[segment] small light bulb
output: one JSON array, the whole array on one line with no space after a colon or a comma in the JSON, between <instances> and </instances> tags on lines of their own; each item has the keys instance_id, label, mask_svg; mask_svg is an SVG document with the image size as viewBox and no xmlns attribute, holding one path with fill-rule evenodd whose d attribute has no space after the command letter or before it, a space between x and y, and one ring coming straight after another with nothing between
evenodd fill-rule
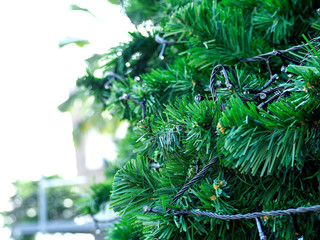
<instances>
[{"instance_id":1,"label":"small light bulb","mask_svg":"<svg viewBox=\"0 0 320 240\"><path fill-rule=\"evenodd\" d=\"M135 76L134 78L134 82L135 81L139 82L141 80L139 76Z\"/></svg>"},{"instance_id":2,"label":"small light bulb","mask_svg":"<svg viewBox=\"0 0 320 240\"><path fill-rule=\"evenodd\" d=\"M266 99L267 95L264 93L260 93L259 95L260 99Z\"/></svg>"},{"instance_id":3,"label":"small light bulb","mask_svg":"<svg viewBox=\"0 0 320 240\"><path fill-rule=\"evenodd\" d=\"M287 73L285 72L287 72L287 68L284 66L281 67L281 72Z\"/></svg>"}]
</instances>

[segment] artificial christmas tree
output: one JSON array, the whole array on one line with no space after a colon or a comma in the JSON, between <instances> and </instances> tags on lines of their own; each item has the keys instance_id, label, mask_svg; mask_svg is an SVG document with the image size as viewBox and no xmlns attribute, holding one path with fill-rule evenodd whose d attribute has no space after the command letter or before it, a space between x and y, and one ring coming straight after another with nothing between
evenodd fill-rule
<instances>
[{"instance_id":1,"label":"artificial christmas tree","mask_svg":"<svg viewBox=\"0 0 320 240\"><path fill-rule=\"evenodd\" d=\"M320 128L320 87L319 22L316 9L320 7L319 1L305 0L264 0L178 1L174 0L154 1L129 0L122 3L133 23L149 25L150 31L131 33L132 41L114 48L100 58L105 64L101 67L105 72L104 78L97 78L90 72L78 81L79 87L85 89L103 103L110 113L130 121L134 130L136 157L124 164L114 177L111 205L124 218L139 229L143 235L142 239L258 239L295 239L303 236L307 239L318 239L320 235L319 222L320 198Z\"/></svg>"}]
</instances>

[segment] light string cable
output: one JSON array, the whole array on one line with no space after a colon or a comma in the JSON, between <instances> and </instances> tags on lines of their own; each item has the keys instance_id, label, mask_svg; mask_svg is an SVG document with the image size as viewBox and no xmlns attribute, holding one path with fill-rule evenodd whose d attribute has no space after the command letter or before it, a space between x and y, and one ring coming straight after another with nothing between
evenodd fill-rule
<instances>
[{"instance_id":1,"label":"light string cable","mask_svg":"<svg viewBox=\"0 0 320 240\"><path fill-rule=\"evenodd\" d=\"M143 99L140 101L136 100L138 99L133 98L128 94L124 94L118 99L121 100L125 100L129 101L128 100L132 101L141 106L142 110L142 118L145 119L146 117L146 111L145 100Z\"/></svg>"},{"instance_id":2,"label":"light string cable","mask_svg":"<svg viewBox=\"0 0 320 240\"><path fill-rule=\"evenodd\" d=\"M110 80L109 81L105 83L104 87L106 88L104 89L108 89L110 85L111 85L114 80L116 80L120 82L125 86L127 86L127 84L125 82L125 77L113 72L108 72L104 74L106 76L104 77L109 77Z\"/></svg>"},{"instance_id":3,"label":"light string cable","mask_svg":"<svg viewBox=\"0 0 320 240\"><path fill-rule=\"evenodd\" d=\"M313 205L315 206L293 208L282 210L277 210L257 212L243 214L225 215L216 214L216 213L193 210L169 210L165 213L163 211L147 206L143 207L144 211L158 214L170 214L175 216L180 215L189 215L204 216L225 220L255 219L259 235L260 240L266 240L267 238L264 233L260 222L259 217L264 217L266 216L271 217L285 215L290 216L294 226L296 238L303 239L303 237L297 225L295 214L299 213L314 212L320 212L320 205ZM287 90L286 90L281 93L279 87L273 89L265 90L280 77L276 74L273 74L270 64L270 58L274 56L280 57L284 66L286 65L286 60L298 65L304 65L307 60L311 57L310 50L302 60L300 61L292 57L287 55L288 54L306 47L308 44L301 44L285 50L274 50L270 52L253 57L240 60L240 62L265 61L270 75L270 79L260 90L248 90L244 93L247 94L256 93L252 99L242 98L243 101L253 101L258 97L261 99L265 99L270 94L276 94L258 106L259 109L276 99L291 93ZM214 100L216 103L218 99L214 84L216 81L216 75L220 72L224 78L226 87L230 90L233 85L230 80L229 73L231 73L233 77L237 82L237 87L240 85L233 67L226 65L217 65L212 71L210 79L210 91ZM176 203L179 198L188 190L188 188L198 181L211 168L223 154L212 159L201 171L196 174L196 176L183 186L173 198L172 203ZM159 44L163 44L159 57L161 59L163 59L163 54L167 44L176 44L176 42L169 42L161 38L159 34L156 35L156 40ZM320 37L317 37L310 40L310 44L319 42ZM201 101L206 99L201 96L196 96L196 100ZM222 102L220 107L223 112L226 109ZM313 48L318 49L320 48L320 43Z\"/></svg>"},{"instance_id":4,"label":"light string cable","mask_svg":"<svg viewBox=\"0 0 320 240\"><path fill-rule=\"evenodd\" d=\"M145 100L143 99L140 101L136 100L138 99L133 98L128 94L124 94L118 99L121 100L128 100L132 101L141 106L142 112L142 118L145 119L146 117L146 109ZM160 36L159 34L156 34L155 39L156 42L160 44L162 44L162 48L159 57L161 60L165 58L163 57L165 49L167 45L172 45L178 43L175 41L169 41L164 39L166 38ZM124 81L124 78L114 73L109 73L109 75L107 75L111 78L105 85L105 89L106 87L107 89L114 79L118 80L122 83L124 84L123 79ZM135 77L135 80L140 83L140 79L139 77Z\"/></svg>"},{"instance_id":5,"label":"light string cable","mask_svg":"<svg viewBox=\"0 0 320 240\"><path fill-rule=\"evenodd\" d=\"M242 59L238 62L244 62L261 61L265 61L267 65L269 72L271 78L273 74L271 68L269 59L274 56L276 56L280 57L284 65L286 65L285 60L287 60L295 64L299 65L305 61L300 61L294 58L287 55L287 54L304 48L309 45L309 44L303 44L295 46L285 50L278 50L274 49L273 51L259 55L249 58ZM310 44L317 43L318 42L320 41L320 37L317 37L310 40Z\"/></svg>"},{"instance_id":6,"label":"light string cable","mask_svg":"<svg viewBox=\"0 0 320 240\"><path fill-rule=\"evenodd\" d=\"M175 216L180 215L190 215L203 216L225 220L255 219L259 235L260 240L266 240L267 238L264 233L260 222L259 217L271 217L285 215L290 216L294 226L296 238L303 239L302 234L297 226L297 222L294 215L298 213L315 212L320 212L320 205L315 205L313 206L293 208L282 210L263 211L243 214L225 215L216 214L216 213L193 210L175 210L170 209L165 213L163 211L147 206L143 207L145 211L159 214L170 214ZM280 93L281 88L278 87L273 89L266 90L269 86L279 78L277 74L273 74L270 70L270 79L260 90L248 90L248 93L257 93L252 99L241 99L244 101L251 101L257 98L264 99L271 93L275 93L276 94L258 106L260 108L273 101L281 96L284 96L287 90ZM227 65L217 65L212 71L210 79L210 90L213 98L216 102L218 99L214 86L215 81L216 83L216 74L221 73L225 79L225 85L229 90L233 86L230 80L229 74L231 73L237 84L239 87L239 83L234 69ZM196 176L183 186L173 198L172 203L176 203L179 198L188 190L188 188L201 179L210 168L223 155L219 155L212 159L201 171L196 174ZM251 58L245 59L241 62L258 61L266 57L275 56L279 56L292 62L293 62L293 59L285 55L285 54L305 47L305 45L300 45L281 51L274 51ZM316 37L309 42L314 43L320 40L320 37ZM196 100L204 100L204 97L196 96ZM221 103L220 107L223 112L225 109L224 105ZM304 61L299 62L294 59L295 63L304 64ZM311 54L308 52L307 57ZM221 86L221 83L217 84ZM269 69L271 70L270 64Z\"/></svg>"},{"instance_id":7,"label":"light string cable","mask_svg":"<svg viewBox=\"0 0 320 240\"><path fill-rule=\"evenodd\" d=\"M161 210L146 206L142 207L144 211L163 215L168 214L176 216L183 215L189 215L204 216L224 220L232 220L251 219L255 219L260 239L261 240L265 240L267 239L264 233L260 222L258 218L267 216L268 217L272 217L284 215L290 216L292 220L295 230L295 234L299 239L303 239L302 234L299 229L295 218L295 214L299 213L316 212L320 212L320 205L316 205L312 206L293 208L282 210L276 210L256 212L243 214L226 215L218 214L212 212L208 212L195 210L170 210L165 213ZM191 186L204 176L213 164L215 164L219 158L223 157L223 155L220 155L213 158L208 164L204 166L202 170L186 184L182 187L178 193L173 197L172 204L176 203L177 201L188 189Z\"/></svg>"},{"instance_id":8,"label":"light string cable","mask_svg":"<svg viewBox=\"0 0 320 240\"><path fill-rule=\"evenodd\" d=\"M161 51L159 55L159 57L162 61L164 58L164 52L167 45L173 45L178 43L175 41L169 41L164 38L165 37L160 37L160 33L156 34L155 39L156 42L162 45Z\"/></svg>"},{"instance_id":9,"label":"light string cable","mask_svg":"<svg viewBox=\"0 0 320 240\"><path fill-rule=\"evenodd\" d=\"M320 43L319 45L320 37L316 37L316 38L311 39L309 43L296 46L290 48L286 50L279 51L275 50L273 52L275 56L280 56L283 62L283 67L282 65L281 71L287 73L285 62L283 59L283 56L286 56L285 53L291 53L294 51L302 49L306 49L307 51L306 55L303 57L301 61L295 60L295 61L291 58L285 58L288 60L298 65L303 66L305 65L308 60L312 57L312 51L313 49L317 51L320 49ZM272 89L267 90L263 90L260 94L266 94L265 98L269 95L274 93L274 95L268 99L257 106L258 110L266 106L270 103L274 101L278 100L283 97L289 96L292 92L292 89L289 88L277 87ZM287 83L292 82L291 77L292 79L293 74L288 74L288 78ZM264 88L270 86L272 82L271 83L270 81L265 84ZM307 46L313 46L313 48L307 49ZM276 79L280 78L278 77L278 75ZM301 90L297 90L295 91L299 91ZM273 75L274 76L277 74Z\"/></svg>"},{"instance_id":10,"label":"light string cable","mask_svg":"<svg viewBox=\"0 0 320 240\"><path fill-rule=\"evenodd\" d=\"M276 56L280 57L283 61L283 65L281 69L282 72L286 72L286 65L285 60L288 60L296 64L303 66L306 62L312 56L309 49L308 51L301 61L295 59L286 55L288 53L302 49L309 45L313 45L315 43L319 43L313 47L318 51L320 48L320 37L317 37L310 40L310 44L303 44L296 46L290 48L285 50L274 50L270 52L253 57L240 60L239 62L246 62L266 60L267 64L270 75L270 79L263 85L263 87L257 90L255 89L248 89L244 91L244 95L250 94L254 94L251 98L241 97L242 102L248 102L255 101L259 99L264 101L257 106L258 110L266 106L270 103L282 97L287 96L291 94L291 89L283 89L283 87L277 87L268 89L271 85L279 79L278 74L273 74L271 68L269 60L270 57ZM235 70L232 66L224 65L218 65L213 68L211 73L210 82L209 86L212 97L208 97L208 101L213 99L217 102L218 98L216 90L214 84L221 88L221 80L216 80L219 73L224 77L225 81L225 85L230 92L232 87L238 88L239 82L237 78ZM204 96L198 95L194 99L198 101L202 101L206 99ZM221 101L220 107L223 112L226 109ZM232 86L231 77L236 81L236 86ZM288 82L291 81L292 74L288 74ZM272 97L268 98L268 97L274 94Z\"/></svg>"},{"instance_id":11,"label":"light string cable","mask_svg":"<svg viewBox=\"0 0 320 240\"><path fill-rule=\"evenodd\" d=\"M114 80L116 80L128 87L128 86L125 82L125 77L122 76L113 72L107 72L105 75L105 76L110 78L110 80L109 81L105 83L104 88L107 89L108 89ZM136 100L136 99L131 97L130 94L124 94L118 99L121 101L125 100L128 101L128 100L132 101L141 106L142 112L142 118L145 119L146 117L146 111L145 100L143 99L140 101ZM140 80L140 79L137 75L135 78L135 81L139 82Z\"/></svg>"}]
</instances>

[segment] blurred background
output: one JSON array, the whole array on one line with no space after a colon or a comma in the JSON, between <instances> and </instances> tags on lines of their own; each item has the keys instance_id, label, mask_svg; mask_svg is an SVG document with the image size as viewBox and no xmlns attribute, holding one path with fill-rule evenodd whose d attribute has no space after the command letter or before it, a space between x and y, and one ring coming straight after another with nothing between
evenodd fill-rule
<instances>
[{"instance_id":1,"label":"blurred background","mask_svg":"<svg viewBox=\"0 0 320 240\"><path fill-rule=\"evenodd\" d=\"M130 39L128 33L135 28L117 5L113 5L106 0L78 1L57 0L53 1L45 0L13 0L0 2L0 74L1 87L0 102L1 106L0 129L0 187L1 191L0 204L0 239L39 240L56 239L69 240L73 239L82 240L98 239L100 229L115 221L117 217L106 205L105 212L99 212L93 217L107 220L100 226L91 218L81 214L75 205L80 206L78 198L90 185L104 180L106 173L103 166L113 163L116 156L116 142L126 135L127 123L114 120L107 111L100 117L110 120L112 126L101 126L97 129L91 128L87 116L92 117L92 99L88 98L86 102L74 101L71 108L67 100L74 91L77 79L85 74L86 66L86 59L90 59L94 54L103 54L110 48Z\"/></svg>"}]
</instances>

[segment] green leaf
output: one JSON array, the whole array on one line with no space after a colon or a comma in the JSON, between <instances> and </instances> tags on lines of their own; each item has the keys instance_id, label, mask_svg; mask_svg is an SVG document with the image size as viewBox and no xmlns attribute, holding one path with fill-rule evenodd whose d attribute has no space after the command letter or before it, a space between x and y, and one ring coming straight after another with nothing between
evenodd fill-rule
<instances>
[{"instance_id":1,"label":"green leaf","mask_svg":"<svg viewBox=\"0 0 320 240\"><path fill-rule=\"evenodd\" d=\"M80 47L82 47L90 43L88 42L90 41L83 39L71 37L68 37L64 40L60 40L59 43L59 47L61 48L67 45L71 44L75 44Z\"/></svg>"},{"instance_id":2,"label":"green leaf","mask_svg":"<svg viewBox=\"0 0 320 240\"><path fill-rule=\"evenodd\" d=\"M96 17L94 14L87 9L86 8L82 8L75 4L71 4L69 9L73 11L83 11L88 13L95 17Z\"/></svg>"}]
</instances>

